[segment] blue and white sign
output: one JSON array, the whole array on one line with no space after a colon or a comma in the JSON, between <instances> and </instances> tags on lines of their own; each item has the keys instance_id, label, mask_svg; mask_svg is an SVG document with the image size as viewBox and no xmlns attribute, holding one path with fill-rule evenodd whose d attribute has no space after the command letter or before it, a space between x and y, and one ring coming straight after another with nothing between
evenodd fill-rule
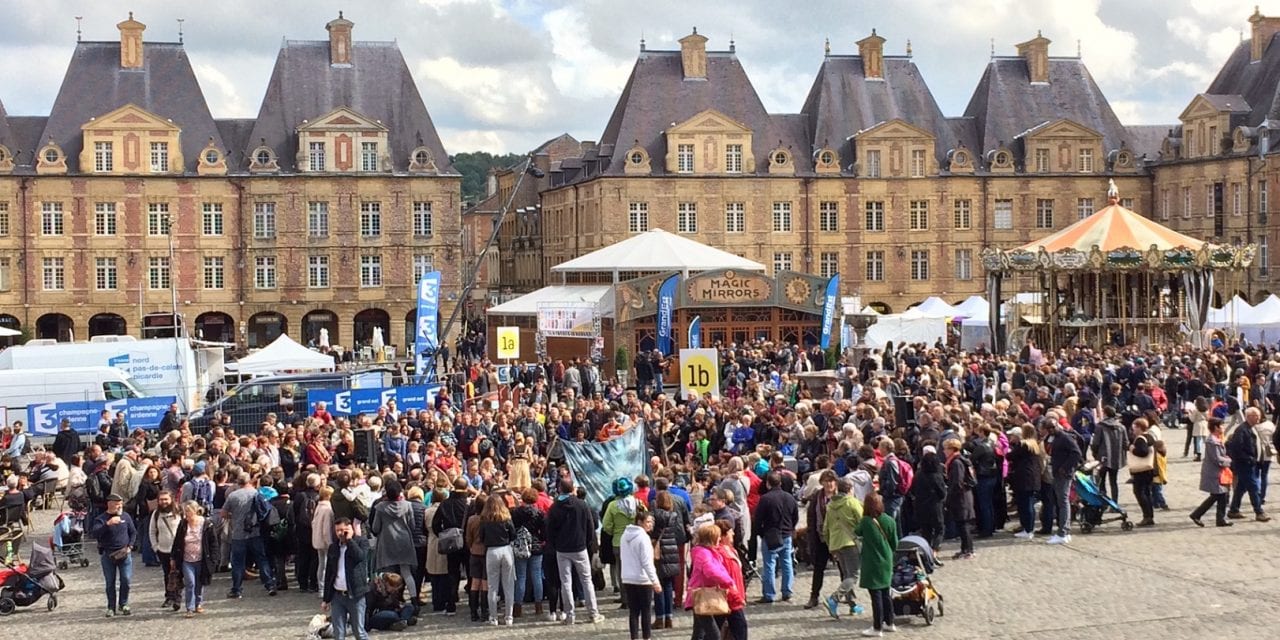
<instances>
[{"instance_id":1,"label":"blue and white sign","mask_svg":"<svg viewBox=\"0 0 1280 640\"><path fill-rule=\"evenodd\" d=\"M319 402L325 402L328 412L336 416L346 416L360 414L376 414L377 410L393 399L399 410L428 408L433 406L436 394L442 385L432 384L372 389L331 390L313 390L308 393L307 398L310 411L314 412Z\"/></svg>"},{"instance_id":2,"label":"blue and white sign","mask_svg":"<svg viewBox=\"0 0 1280 640\"><path fill-rule=\"evenodd\" d=\"M39 435L56 435L61 421L65 418L71 421L73 430L82 433L92 434L96 432L100 414L104 409L111 412L124 411L127 423L133 428L156 429L169 406L178 400L173 396L134 398L109 402L93 401L33 404L27 408L27 417L32 433Z\"/></svg>"},{"instance_id":3,"label":"blue and white sign","mask_svg":"<svg viewBox=\"0 0 1280 640\"><path fill-rule=\"evenodd\" d=\"M829 348L832 335L833 326L835 319L836 306L839 296L839 274L834 274L829 280L826 287L821 330L820 347L825 350Z\"/></svg>"},{"instance_id":4,"label":"blue and white sign","mask_svg":"<svg viewBox=\"0 0 1280 640\"><path fill-rule=\"evenodd\" d=\"M416 315L416 330L414 344L415 371L421 381L428 382L434 379L434 356L439 344L439 323L438 319L441 287L441 272L433 271L423 275L418 287L418 301ZM430 354L431 366L428 366L428 359L425 354Z\"/></svg>"},{"instance_id":5,"label":"blue and white sign","mask_svg":"<svg viewBox=\"0 0 1280 640\"><path fill-rule=\"evenodd\" d=\"M675 274L667 278L660 287L658 293L657 334L657 345L662 355L667 356L673 352L672 338L672 318L675 302L677 284L679 276Z\"/></svg>"}]
</instances>

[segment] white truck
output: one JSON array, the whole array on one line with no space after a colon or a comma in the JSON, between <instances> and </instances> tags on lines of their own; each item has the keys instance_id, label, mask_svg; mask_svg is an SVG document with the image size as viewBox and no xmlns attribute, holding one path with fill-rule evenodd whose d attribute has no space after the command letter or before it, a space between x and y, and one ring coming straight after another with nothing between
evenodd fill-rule
<instances>
[{"instance_id":1,"label":"white truck","mask_svg":"<svg viewBox=\"0 0 1280 640\"><path fill-rule=\"evenodd\" d=\"M124 372L114 367L100 366L40 369L0 370L0 423L8 425L14 420L27 421L27 406L35 404L79 402L86 401L114 401L145 396Z\"/></svg>"},{"instance_id":2,"label":"white truck","mask_svg":"<svg viewBox=\"0 0 1280 640\"><path fill-rule=\"evenodd\" d=\"M177 396L182 413L188 413L204 404L204 397L211 384L223 378L223 351L217 346L206 347L186 338L160 338L139 340L131 336L96 336L88 342L70 343L38 340L0 351L0 370L53 369L101 366L113 367L125 374L144 396Z\"/></svg>"}]
</instances>

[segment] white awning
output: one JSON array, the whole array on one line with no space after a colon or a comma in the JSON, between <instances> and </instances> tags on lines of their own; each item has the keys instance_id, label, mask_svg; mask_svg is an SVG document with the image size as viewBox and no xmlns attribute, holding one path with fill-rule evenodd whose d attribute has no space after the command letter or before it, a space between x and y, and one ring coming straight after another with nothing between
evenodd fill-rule
<instances>
[{"instance_id":1,"label":"white awning","mask_svg":"<svg viewBox=\"0 0 1280 640\"><path fill-rule=\"evenodd\" d=\"M331 356L320 353L298 344L286 334L282 334L269 345L233 363L229 363L226 368L241 373L268 373L292 371L308 371L317 370L330 371L335 368L335 361Z\"/></svg>"},{"instance_id":2,"label":"white awning","mask_svg":"<svg viewBox=\"0 0 1280 640\"><path fill-rule=\"evenodd\" d=\"M490 308L485 312L489 315L512 316L536 316L539 303L557 302L566 303L588 302L594 303L602 316L612 317L614 310L613 285L558 285L545 287Z\"/></svg>"},{"instance_id":3,"label":"white awning","mask_svg":"<svg viewBox=\"0 0 1280 640\"><path fill-rule=\"evenodd\" d=\"M736 269L755 272L765 272L767 267L759 263L700 243L685 237L658 229L653 229L550 268L553 273L608 272L645 272L678 271L682 273L692 273L720 269Z\"/></svg>"}]
</instances>

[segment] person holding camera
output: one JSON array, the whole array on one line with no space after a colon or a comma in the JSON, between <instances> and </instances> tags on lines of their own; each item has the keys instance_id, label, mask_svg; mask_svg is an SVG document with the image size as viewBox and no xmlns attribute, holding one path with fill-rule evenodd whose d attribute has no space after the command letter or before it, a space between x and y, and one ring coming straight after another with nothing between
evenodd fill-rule
<instances>
[{"instance_id":1,"label":"person holding camera","mask_svg":"<svg viewBox=\"0 0 1280 640\"><path fill-rule=\"evenodd\" d=\"M351 520L345 517L334 520L334 541L328 548L323 594L322 611L330 613L335 640L345 640L349 628L358 640L367 640L368 636L365 626L366 596L369 590L367 560L369 549L368 539L363 537L357 538Z\"/></svg>"}]
</instances>

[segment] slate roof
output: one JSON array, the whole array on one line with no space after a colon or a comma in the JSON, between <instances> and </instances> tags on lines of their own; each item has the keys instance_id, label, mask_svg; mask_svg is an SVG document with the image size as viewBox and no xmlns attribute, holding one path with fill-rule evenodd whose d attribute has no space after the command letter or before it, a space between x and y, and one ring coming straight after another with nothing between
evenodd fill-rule
<instances>
[{"instance_id":1,"label":"slate roof","mask_svg":"<svg viewBox=\"0 0 1280 640\"><path fill-rule=\"evenodd\" d=\"M996 57L989 63L965 111L964 116L974 118L982 153L998 148L1001 141L1012 147L1016 136L1047 121L1067 119L1102 133L1105 153L1118 148L1129 135L1081 60L1076 58L1049 58L1049 80L1048 84L1031 84L1027 64L1023 57Z\"/></svg>"},{"instance_id":2,"label":"slate roof","mask_svg":"<svg viewBox=\"0 0 1280 640\"><path fill-rule=\"evenodd\" d=\"M1130 125L1125 127L1127 131L1126 143L1133 152L1135 156L1139 158L1145 155L1148 159L1153 161L1159 158L1163 142L1175 125Z\"/></svg>"},{"instance_id":3,"label":"slate roof","mask_svg":"<svg viewBox=\"0 0 1280 640\"><path fill-rule=\"evenodd\" d=\"M65 155L69 172L76 173L83 142L81 125L129 103L174 122L180 129L185 172L194 173L201 151L212 136L218 146L224 148L204 97L182 44L147 42L143 44L143 66L139 69L123 69L120 65L120 42L81 42L77 43L39 144L52 139L61 146Z\"/></svg>"},{"instance_id":4,"label":"slate roof","mask_svg":"<svg viewBox=\"0 0 1280 640\"><path fill-rule=\"evenodd\" d=\"M1268 43L1260 60L1255 63L1251 63L1251 43L1247 40L1239 43L1208 88L1205 93L1221 95L1240 95L1250 106L1250 112L1241 124L1248 126L1257 126L1265 119L1280 119L1280 48L1275 43L1275 35Z\"/></svg>"},{"instance_id":5,"label":"slate roof","mask_svg":"<svg viewBox=\"0 0 1280 640\"><path fill-rule=\"evenodd\" d=\"M877 124L898 118L935 136L935 151L939 163L945 166L947 151L962 141L972 149L977 143L972 136L972 128L964 123L955 128L943 114L917 67L910 58L898 56L884 56L882 68L883 80L868 80L864 77L862 57L858 56L832 55L826 58L820 68L802 109L807 117L814 149L829 146L839 152L843 165L852 162L854 145L848 138Z\"/></svg>"},{"instance_id":6,"label":"slate roof","mask_svg":"<svg viewBox=\"0 0 1280 640\"><path fill-rule=\"evenodd\" d=\"M768 113L736 55L731 52L707 51L706 80L684 80L680 51L649 51L641 52L595 151L601 159L595 172L608 175L623 175L624 153L638 141L650 156L653 175L666 175L663 159L666 155L665 132L673 123L680 123L707 109L715 109L752 130L752 150L756 165L750 169L761 175L767 174L769 152L780 145L791 150L797 173L811 173L810 142L795 123L784 116L774 116ZM586 177L593 172L586 171L579 175ZM584 157L588 169L591 159Z\"/></svg>"},{"instance_id":7,"label":"slate roof","mask_svg":"<svg viewBox=\"0 0 1280 640\"><path fill-rule=\"evenodd\" d=\"M1252 111L1249 105L1243 96L1238 94L1233 94L1227 95L1206 93L1200 95L1216 109L1233 113L1248 113Z\"/></svg>"},{"instance_id":8,"label":"slate roof","mask_svg":"<svg viewBox=\"0 0 1280 640\"><path fill-rule=\"evenodd\" d=\"M440 173L456 174L398 45L388 42L353 42L351 66L333 66L329 64L330 46L327 41L286 41L280 50L255 124L243 150L246 158L263 138L275 152L282 172L296 172L297 128L303 121L321 117L341 107L347 107L388 127L392 161L396 172L407 171L412 150L421 145L429 148Z\"/></svg>"},{"instance_id":9,"label":"slate roof","mask_svg":"<svg viewBox=\"0 0 1280 640\"><path fill-rule=\"evenodd\" d=\"M242 154L249 143L249 137L254 126L254 119L221 119L215 120L215 124L218 129L228 155L228 169L234 172L243 170L246 166Z\"/></svg>"},{"instance_id":10,"label":"slate roof","mask_svg":"<svg viewBox=\"0 0 1280 640\"><path fill-rule=\"evenodd\" d=\"M7 116L9 130L10 142L6 142L11 152L15 154L15 161L18 166L25 166L30 170L34 165L35 155L42 143L41 136L47 126L48 116Z\"/></svg>"},{"instance_id":11,"label":"slate roof","mask_svg":"<svg viewBox=\"0 0 1280 640\"><path fill-rule=\"evenodd\" d=\"M13 146L13 142L7 113L2 102L0 102L0 143L7 147L12 152L16 151Z\"/></svg>"}]
</instances>

